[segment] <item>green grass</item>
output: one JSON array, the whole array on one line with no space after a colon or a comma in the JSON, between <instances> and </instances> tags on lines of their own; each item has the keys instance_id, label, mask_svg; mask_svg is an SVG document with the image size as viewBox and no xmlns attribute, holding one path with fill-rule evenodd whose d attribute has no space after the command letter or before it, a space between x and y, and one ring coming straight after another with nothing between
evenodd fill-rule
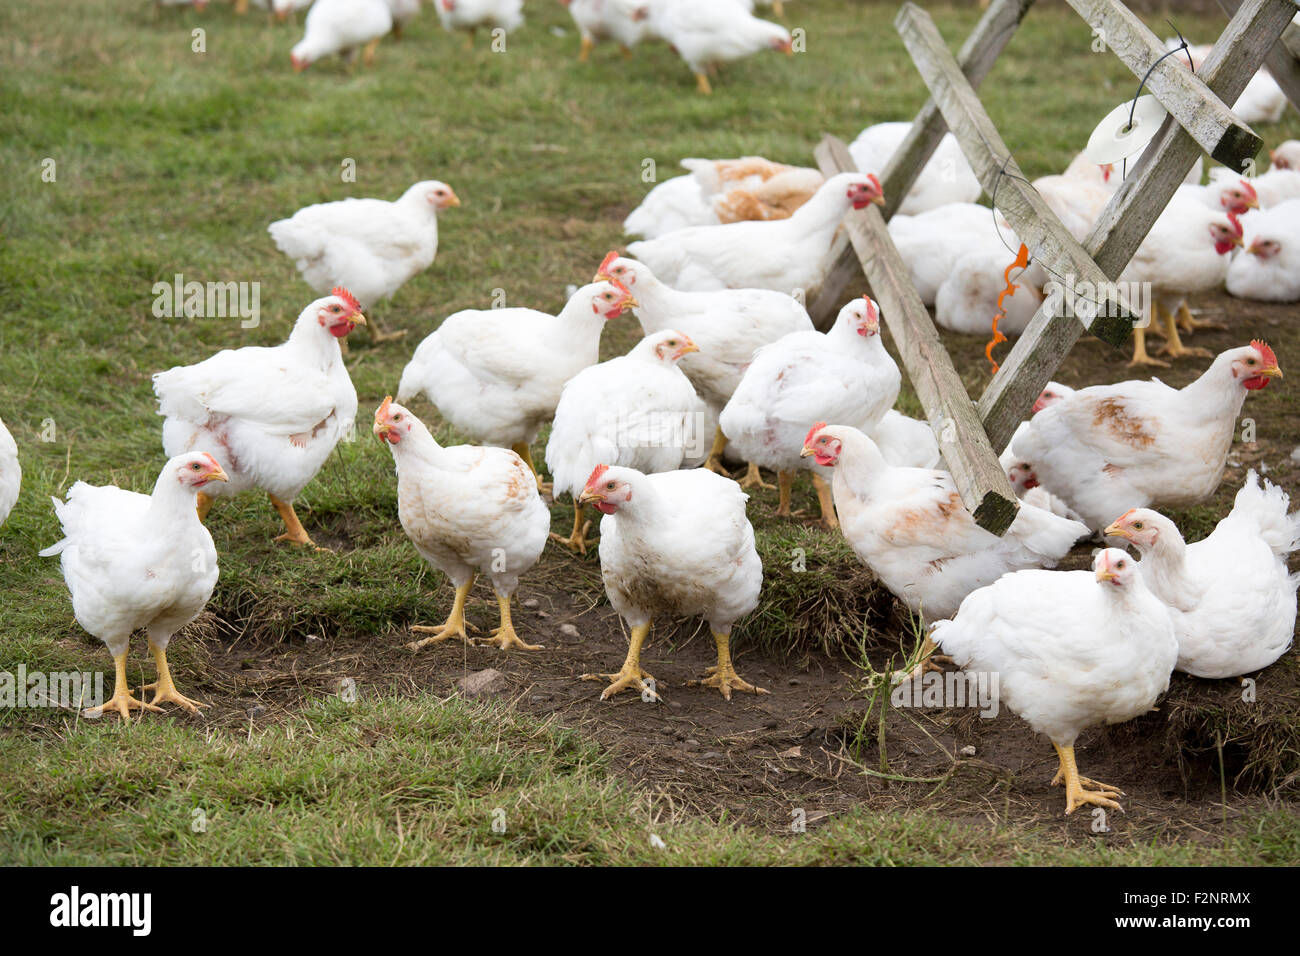
<instances>
[{"instance_id":1,"label":"green grass","mask_svg":"<svg viewBox=\"0 0 1300 956\"><path fill-rule=\"evenodd\" d=\"M566 283L582 281L620 237L620 219L644 195L643 160L652 158L665 178L682 156L762 155L803 164L823 131L850 138L867 123L910 118L926 94L890 24L896 6L829 0L791 6L791 23L807 29L808 54L758 57L727 68L712 99L696 97L688 70L664 47L644 47L628 63L604 46L585 67L574 62L577 41L558 3L530 3L528 25L502 54L464 51L427 10L399 44L384 43L373 71L323 61L301 77L289 72L288 50L300 33L213 4L204 15L127 0L10 0L0 8L3 108L0 119L0 303L0 414L20 442L24 495L0 535L0 670L103 668L108 656L75 625L55 562L35 555L59 536L48 499L79 479L148 491L160 467L160 429L148 375L228 347L279 342L311 294L265 235L265 224L305 204L353 195L395 196L417 178L446 179L466 203L442 217L439 260L376 312L390 325L410 329L408 342L352 352L363 418L392 389L414 342L455 309L486 306L499 287L511 303L558 310ZM35 863L444 862L628 863L1272 862L1297 858L1297 828L1279 812L1241 826L1220 850L1179 846L1057 849L1034 835L861 811L795 838L675 813L616 780L598 748L578 733L450 700L379 698L355 705L311 703L283 724L206 732L158 718L126 728L31 711L0 713L0 860ZM344 444L301 498L305 524L348 541L338 555L306 556L271 545L276 517L257 495L218 505L211 522L223 569L213 609L223 620L250 623L264 639L382 632L438 613L446 583L420 562L396 525L392 459L376 442ZM1099 117L1134 91L1135 80L1115 58L1090 53L1090 31L1067 9L1035 8L984 86L989 110L1029 176L1061 170ZM770 599L749 624L753 638L771 647L825 641L827 628L852 626L860 605L839 572L853 565L841 541L819 532L758 521ZM155 319L151 286L180 272L188 279L261 282L262 325L245 331L236 319ZM940 28L954 47L977 20L976 9L935 9ZM1173 18L1190 39L1214 36L1224 20L1181 13ZM174 644L176 671L203 686L193 642ZM626 319L609 327L601 354L624 352L635 338ZM1300 135L1293 112L1265 135L1272 141ZM797 547L806 550L807 573L784 573ZM206 834L189 830L195 805L209 815ZM598 595L593 565L572 586ZM506 834L489 829L493 808L507 810ZM205 29L207 54L191 52L192 29ZM341 163L356 160L357 183L341 182ZM56 182L40 179L45 157L56 161ZM556 528L568 528L567 503L555 508ZM668 842L667 852L649 848L651 830Z\"/></svg>"}]
</instances>

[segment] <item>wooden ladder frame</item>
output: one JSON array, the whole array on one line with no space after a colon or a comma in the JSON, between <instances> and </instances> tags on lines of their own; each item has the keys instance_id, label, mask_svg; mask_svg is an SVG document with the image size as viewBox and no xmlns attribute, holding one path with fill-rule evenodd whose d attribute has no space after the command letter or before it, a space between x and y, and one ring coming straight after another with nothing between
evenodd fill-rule
<instances>
[{"instance_id":1,"label":"wooden ladder frame","mask_svg":"<svg viewBox=\"0 0 1300 956\"><path fill-rule=\"evenodd\" d=\"M1110 200L1082 244L1073 237L1022 174L975 92L1027 13L1034 0L994 0L954 59L927 12L908 0L893 21L931 94L881 175L887 204L849 213L832 252L835 262L808 307L816 326L824 329L832 320L850 282L865 274L962 498L981 527L1002 535L1014 520L1019 503L996 456L1085 329L1084 321L1055 314L1062 302L1051 296L1039 309L977 402L972 402L889 235L887 223L950 128L987 195L997 195L998 208L1032 256L1054 274L1110 290L1202 151L1229 168L1245 169L1263 141L1228 109L1266 58L1289 78L1279 81L1294 103L1300 91L1300 32L1290 22L1300 8L1295 0L1220 0L1232 17L1196 74L1166 54L1165 45L1119 0L1067 0L1169 113L1147 151ZM1076 295L1065 315L1089 315L1088 332L1117 347L1127 342L1135 316L1127 305L1108 290L1101 304ZM814 152L826 176L857 169L842 141L827 135Z\"/></svg>"}]
</instances>

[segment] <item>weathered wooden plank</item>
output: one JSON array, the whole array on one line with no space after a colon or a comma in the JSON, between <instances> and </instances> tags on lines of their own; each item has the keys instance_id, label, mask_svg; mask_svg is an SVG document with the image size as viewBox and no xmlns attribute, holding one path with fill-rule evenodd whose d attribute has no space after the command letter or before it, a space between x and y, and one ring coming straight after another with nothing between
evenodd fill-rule
<instances>
[{"instance_id":1,"label":"weathered wooden plank","mask_svg":"<svg viewBox=\"0 0 1300 956\"><path fill-rule=\"evenodd\" d=\"M1300 110L1300 26L1290 22L1284 30L1282 35L1265 56L1264 63L1289 100L1296 108ZM1230 17L1240 5L1240 0L1219 0L1219 4ZM1238 163L1231 168L1240 169L1244 168Z\"/></svg>"},{"instance_id":2,"label":"weathered wooden plank","mask_svg":"<svg viewBox=\"0 0 1300 956\"><path fill-rule=\"evenodd\" d=\"M883 171L868 170L881 176L886 203L881 211L886 222L891 218L947 131L943 118L933 100L928 100L918 113L909 132ZM978 88L1032 5L1034 0L994 0L960 49L957 60L972 87ZM834 264L823 282L809 299L808 310L816 327L823 330L830 326L846 298L845 292L853 281L861 278L860 265L845 233L840 232L831 251Z\"/></svg>"},{"instance_id":3,"label":"weathered wooden plank","mask_svg":"<svg viewBox=\"0 0 1300 956\"><path fill-rule=\"evenodd\" d=\"M1201 152L1199 145L1169 117L1136 166L1099 217L1084 244L1102 271L1112 279L1121 273ZM1061 319L1052 309L1044 307L1034 316L979 401L979 409L987 434L995 446L1002 448L1082 332L1079 322ZM1293 0L1245 0L1204 62L1199 73L1207 86L1226 102L1234 102L1296 10Z\"/></svg>"},{"instance_id":4,"label":"weathered wooden plank","mask_svg":"<svg viewBox=\"0 0 1300 956\"><path fill-rule=\"evenodd\" d=\"M1059 280L1070 316L1087 316L1089 332L1117 346L1127 341L1135 315L1118 294L1115 287L1024 176L970 84L965 79L927 12L907 1L895 19L896 26L932 96L986 192L997 197L997 206L1035 260ZM1075 291L1095 290L1086 296Z\"/></svg>"},{"instance_id":5,"label":"weathered wooden plank","mask_svg":"<svg viewBox=\"0 0 1300 956\"><path fill-rule=\"evenodd\" d=\"M1243 161L1256 155L1262 145L1262 139L1206 86L1201 78L1171 57L1160 59L1168 52L1160 39L1119 0L1067 0L1104 42L1106 46L1128 66L1138 80L1146 79L1146 87L1213 160L1239 170Z\"/></svg>"},{"instance_id":6,"label":"weathered wooden plank","mask_svg":"<svg viewBox=\"0 0 1300 956\"><path fill-rule=\"evenodd\" d=\"M879 209L873 206L845 217L844 228L896 345L913 387L936 434L940 448L962 499L979 525L996 534L1003 534L1015 518L1019 503L978 418L976 411L894 244ZM814 151L820 168L826 176L857 169L843 141L827 135Z\"/></svg>"}]
</instances>

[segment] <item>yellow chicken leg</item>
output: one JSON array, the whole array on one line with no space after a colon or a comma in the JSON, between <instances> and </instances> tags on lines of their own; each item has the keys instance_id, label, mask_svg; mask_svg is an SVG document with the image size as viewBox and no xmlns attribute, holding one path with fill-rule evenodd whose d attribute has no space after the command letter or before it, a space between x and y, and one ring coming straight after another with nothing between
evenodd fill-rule
<instances>
[{"instance_id":1,"label":"yellow chicken leg","mask_svg":"<svg viewBox=\"0 0 1300 956\"><path fill-rule=\"evenodd\" d=\"M762 480L759 466L752 462L748 462L746 473L738 483L742 489L748 489L757 488L771 490L776 488L776 486L766 483Z\"/></svg>"},{"instance_id":2,"label":"yellow chicken leg","mask_svg":"<svg viewBox=\"0 0 1300 956\"><path fill-rule=\"evenodd\" d=\"M134 709L148 710L161 713L161 708L141 701L131 696L126 673L126 660L127 654L124 650L121 655L114 655L115 671L114 691L112 697L102 705L85 709L82 714L89 718L97 718L102 716L109 710L116 711L125 722L129 722L129 710Z\"/></svg>"},{"instance_id":3,"label":"yellow chicken leg","mask_svg":"<svg viewBox=\"0 0 1300 956\"><path fill-rule=\"evenodd\" d=\"M1149 356L1146 347L1146 328L1138 326L1133 328L1134 350L1132 358L1127 366L1132 367L1138 365L1168 367L1168 363ZM1159 308L1153 304L1153 311Z\"/></svg>"},{"instance_id":4,"label":"yellow chicken leg","mask_svg":"<svg viewBox=\"0 0 1300 956\"><path fill-rule=\"evenodd\" d=\"M811 477L818 497L821 514L821 522L826 529L833 530L838 528L839 524L834 504L832 489L829 483L824 480L820 475L813 473Z\"/></svg>"},{"instance_id":5,"label":"yellow chicken leg","mask_svg":"<svg viewBox=\"0 0 1300 956\"><path fill-rule=\"evenodd\" d=\"M178 692L171 678L165 650L151 644L151 648L157 668L157 680L153 683L144 685L143 690L155 690L155 695L150 703L155 706L162 702L174 703L191 713L198 713L199 709L210 706L188 698Z\"/></svg>"},{"instance_id":6,"label":"yellow chicken leg","mask_svg":"<svg viewBox=\"0 0 1300 956\"><path fill-rule=\"evenodd\" d=\"M942 672L943 668L938 665L942 663L953 664L952 658L946 655L941 655L934 653L939 649L930 636L926 634L923 639L920 650L920 658L915 666L908 672L894 672L892 683L896 684L917 678L928 672Z\"/></svg>"},{"instance_id":7,"label":"yellow chicken leg","mask_svg":"<svg viewBox=\"0 0 1300 956\"><path fill-rule=\"evenodd\" d=\"M791 517L791 498L794 473L786 471L779 471L777 475L779 494L778 506L775 515L779 517Z\"/></svg>"},{"instance_id":8,"label":"yellow chicken leg","mask_svg":"<svg viewBox=\"0 0 1300 956\"><path fill-rule=\"evenodd\" d=\"M586 63L594 46L594 40L588 36L581 37L581 45L578 60L581 63Z\"/></svg>"},{"instance_id":9,"label":"yellow chicken leg","mask_svg":"<svg viewBox=\"0 0 1300 956\"><path fill-rule=\"evenodd\" d=\"M1164 318L1164 325L1166 332L1166 342L1158 354L1167 355L1173 358L1190 357L1211 357L1212 353L1208 349L1197 347L1186 347L1181 341L1177 322L1174 314L1159 310Z\"/></svg>"},{"instance_id":10,"label":"yellow chicken leg","mask_svg":"<svg viewBox=\"0 0 1300 956\"><path fill-rule=\"evenodd\" d=\"M706 669L706 677L688 682L688 686L718 687L725 699L730 700L733 690L757 694L769 694L767 690L752 685L740 678L734 669L729 649L729 635L713 631L717 649L718 665Z\"/></svg>"},{"instance_id":11,"label":"yellow chicken leg","mask_svg":"<svg viewBox=\"0 0 1300 956\"><path fill-rule=\"evenodd\" d=\"M704 95L711 95L713 91L706 73L701 72L695 74L697 82L697 88L698 92Z\"/></svg>"},{"instance_id":12,"label":"yellow chicken leg","mask_svg":"<svg viewBox=\"0 0 1300 956\"><path fill-rule=\"evenodd\" d=\"M286 532L274 538L275 542L285 541L297 545L303 545L312 547L319 551L325 551L329 549L318 547L308 534L298 518L291 502L284 502L273 495L267 494L272 504L285 524Z\"/></svg>"},{"instance_id":13,"label":"yellow chicken leg","mask_svg":"<svg viewBox=\"0 0 1300 956\"><path fill-rule=\"evenodd\" d=\"M1220 330L1224 330L1228 328L1226 324L1217 322L1197 320L1192 315L1185 301L1179 304L1177 312L1177 320L1180 328L1183 332L1191 334L1200 329L1206 328Z\"/></svg>"},{"instance_id":14,"label":"yellow chicken leg","mask_svg":"<svg viewBox=\"0 0 1300 956\"><path fill-rule=\"evenodd\" d=\"M715 432L715 438L708 458L703 467L718 474L726 476L728 473L722 462L722 456L727 444L727 438L719 426Z\"/></svg>"},{"instance_id":15,"label":"yellow chicken leg","mask_svg":"<svg viewBox=\"0 0 1300 956\"><path fill-rule=\"evenodd\" d=\"M613 674L590 673L581 675L581 679L587 681L607 680L612 681L601 694L601 700L605 700L622 690L632 688L649 695L655 700L661 699L657 693L646 681L655 679L651 675L642 670L639 661L641 649L649 633L651 624L647 623L632 628L628 653L620 672Z\"/></svg>"},{"instance_id":16,"label":"yellow chicken leg","mask_svg":"<svg viewBox=\"0 0 1300 956\"><path fill-rule=\"evenodd\" d=\"M410 627L412 633L426 633L432 635L416 642L411 642L406 645L412 652L432 643L437 643L457 636L466 644L472 643L466 631L466 624L464 610L468 594L474 584L475 576L471 575L465 583L456 589L453 607L446 621L442 625L436 626L414 625Z\"/></svg>"},{"instance_id":17,"label":"yellow chicken leg","mask_svg":"<svg viewBox=\"0 0 1300 956\"><path fill-rule=\"evenodd\" d=\"M510 598L498 593L497 597L499 605L501 624L491 632L493 636L477 642L481 644L494 646L502 650L517 648L521 650L537 650L544 649L543 645L529 644L520 639L513 627L511 617Z\"/></svg>"},{"instance_id":18,"label":"yellow chicken leg","mask_svg":"<svg viewBox=\"0 0 1300 956\"><path fill-rule=\"evenodd\" d=\"M585 555L589 545L593 543L586 535L592 523L588 520L584 521L584 512L585 506L575 501L575 515L573 529L570 536L566 538L554 532L550 533L550 538L565 546L572 551Z\"/></svg>"},{"instance_id":19,"label":"yellow chicken leg","mask_svg":"<svg viewBox=\"0 0 1300 956\"><path fill-rule=\"evenodd\" d=\"M1089 804L1122 811L1121 805L1113 798L1124 795L1122 790L1080 776L1077 769L1073 746L1063 747L1054 743L1060 762L1058 772L1051 785L1059 785L1064 782L1066 789L1066 815L1070 814L1080 805Z\"/></svg>"}]
</instances>

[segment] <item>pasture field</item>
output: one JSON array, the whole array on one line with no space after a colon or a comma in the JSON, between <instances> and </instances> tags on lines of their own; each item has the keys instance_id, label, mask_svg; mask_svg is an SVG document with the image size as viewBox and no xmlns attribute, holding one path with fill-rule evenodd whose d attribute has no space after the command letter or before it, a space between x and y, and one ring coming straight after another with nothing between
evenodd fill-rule
<instances>
[{"instance_id":1,"label":"pasture field","mask_svg":"<svg viewBox=\"0 0 1300 956\"><path fill-rule=\"evenodd\" d=\"M207 613L172 644L172 666L181 690L212 705L202 716L148 714L128 726L54 709L0 709L0 862L34 864L470 863L481 864L1293 864L1300 860L1300 662L1294 650L1259 677L1253 703L1235 683L1176 678L1158 713L1081 739L1083 771L1124 785L1126 814L1064 817L1051 746L1009 713L988 721L963 711L886 709L872 677L914 647L914 630L837 534L773 518L775 491L758 491L749 503L766 569L763 604L735 632L739 672L774 692L760 699L679 686L712 661L712 640L695 622L659 622L647 653L668 702L653 707L628 694L604 703L578 673L617 669L627 643L601 587L598 561L550 546L518 592L520 636L547 647L530 655L438 645L414 655L404 648L408 625L442 620L451 586L418 558L397 522L392 456L369 433L369 421L418 341L451 312L505 300L551 311L622 241L620 221L645 193L646 159L666 178L682 157L757 154L804 165L824 131L849 139L870 122L910 119L927 94L892 27L895 3L794 0L785 21L806 31L807 53L756 57L727 67L707 99L667 47L644 45L625 61L611 45L576 63L578 37L560 3L528 0L528 24L498 54L445 34L428 9L366 69L326 60L295 76L287 53L301 31L214 1L203 14L130 0L9 0L0 7L0 304L0 413L20 444L24 493L0 536L0 671L112 671L107 650L77 626L55 561L35 554L60 536L49 500L79 479L149 491L163 459L150 373L231 347L278 343L312 295L264 228L305 204L354 196L394 198L416 179L445 179L465 203L441 216L438 261L373 312L408 338L375 346L356 334L348 360L360 398L358 440L341 446L299 501L304 523L329 554L273 545L279 519L259 494L217 503L209 518L222 576ZM1035 8L982 88L991 114L1029 176L1063 170L1101 116L1135 93L1136 81L1114 56L1092 53L1090 30L1064 5ZM1209 533L1252 464L1300 498L1296 385L1289 377L1248 400L1255 441L1237 445L1215 500L1173 516L1190 540ZM1289 373L1300 352L1298 310L1211 296L1196 304L1231 327L1194 337L1215 352L1263 336ZM153 284L185 280L259 283L261 319L155 317ZM1124 354L1084 340L1058 376L1074 386L1127 378ZM944 335L973 394L989 379L981 337ZM505 674L502 693L471 701L455 692L456 679L491 666ZM931 9L954 48L980 14L974 4ZM1224 17L1178 11L1168 15L1193 43L1217 36ZM601 356L626 352L639 332L630 315L607 326ZM496 604L482 583L471 596L469 619L488 626ZM1300 136L1300 115L1260 130L1268 144ZM153 675L142 635L130 660L132 684ZM423 400L413 405L444 441L458 440ZM1161 377L1183 385L1206 364L1192 358ZM568 532L571 503L553 504L553 528ZM795 505L816 513L812 486L800 480ZM902 410L920 412L905 385ZM1164 13L1145 16L1163 37Z\"/></svg>"}]
</instances>

